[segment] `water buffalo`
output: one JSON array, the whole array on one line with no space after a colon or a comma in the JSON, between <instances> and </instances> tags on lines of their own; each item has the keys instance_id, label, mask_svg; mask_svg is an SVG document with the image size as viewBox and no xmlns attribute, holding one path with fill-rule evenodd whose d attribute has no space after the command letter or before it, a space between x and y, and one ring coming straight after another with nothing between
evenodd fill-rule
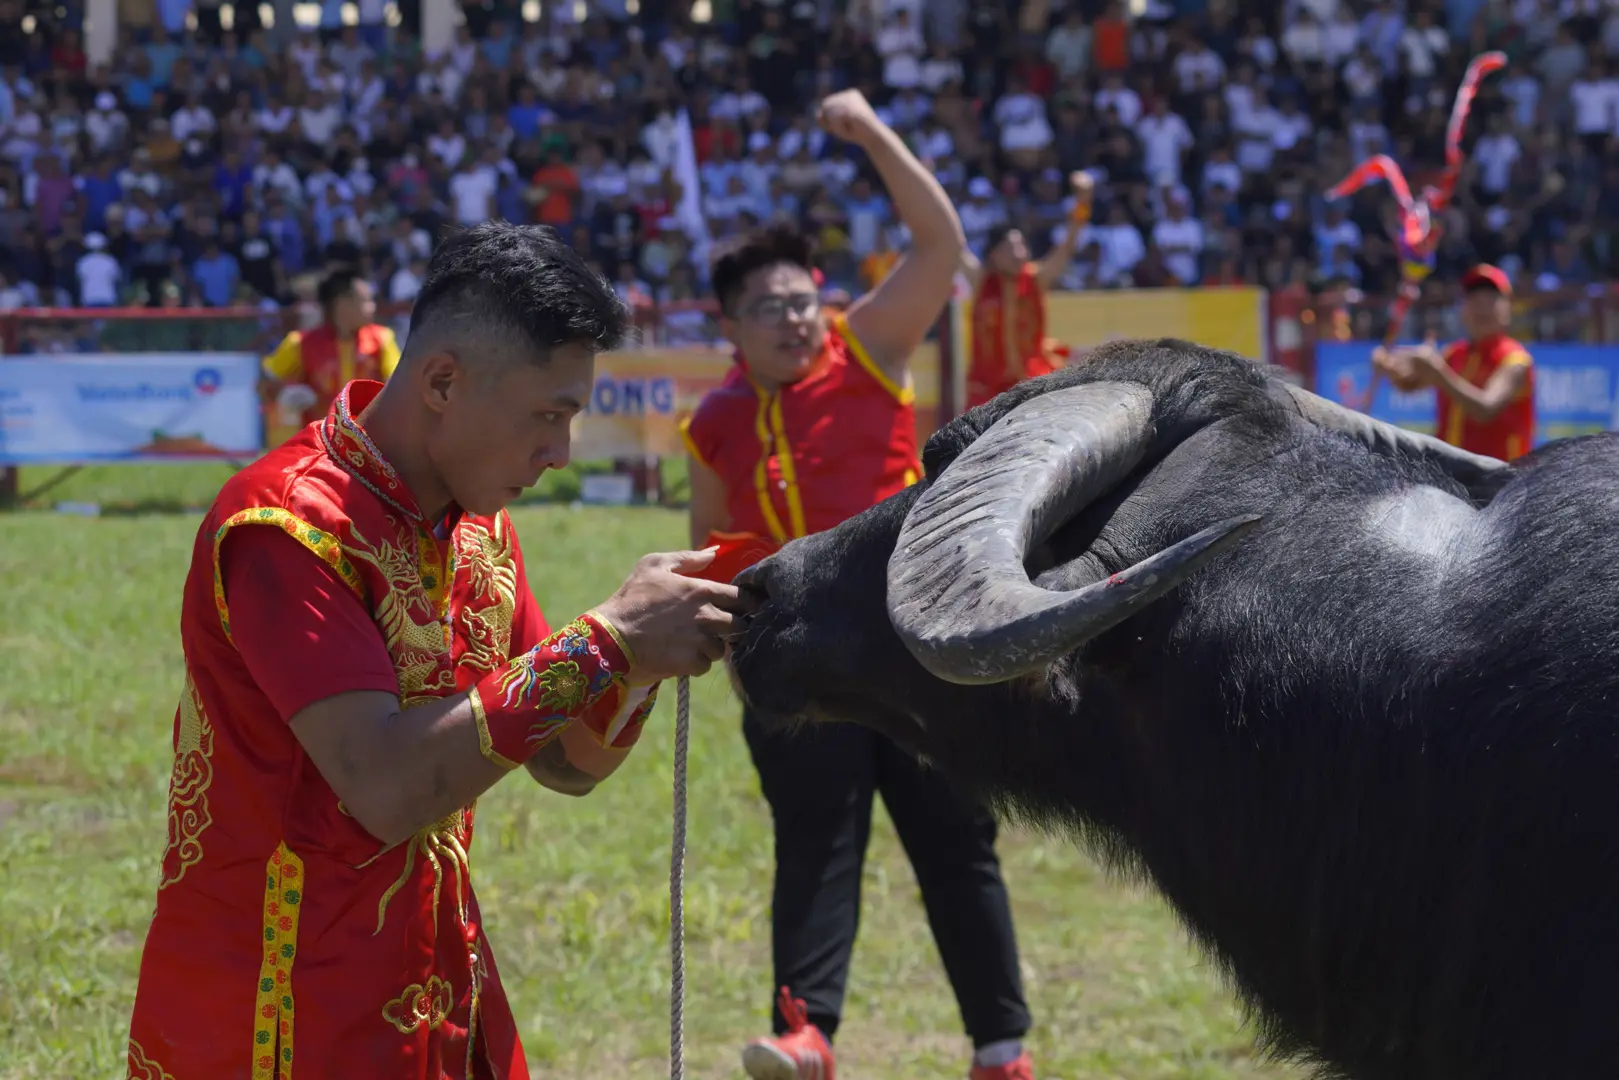
<instances>
[{"instance_id":1,"label":"water buffalo","mask_svg":"<svg viewBox=\"0 0 1619 1080\"><path fill-rule=\"evenodd\" d=\"M794 542L738 579L760 604L729 660L738 690L776 724L852 721L886 733L1010 816L1070 829L1117 869L1147 877L1231 979L1272 1052L1362 1080L1514 1080L1619 1076L1619 441L1606 435L1561 441L1507 467L1341 409L1232 354L1166 340L1111 343L1077 366L1019 387L944 427L926 447L926 481L830 531Z\"/></svg>"}]
</instances>

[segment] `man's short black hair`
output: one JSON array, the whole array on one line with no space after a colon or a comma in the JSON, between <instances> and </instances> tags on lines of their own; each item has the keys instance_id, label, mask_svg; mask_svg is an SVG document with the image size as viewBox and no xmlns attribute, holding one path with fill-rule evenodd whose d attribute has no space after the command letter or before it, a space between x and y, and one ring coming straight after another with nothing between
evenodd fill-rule
<instances>
[{"instance_id":1,"label":"man's short black hair","mask_svg":"<svg viewBox=\"0 0 1619 1080\"><path fill-rule=\"evenodd\" d=\"M357 283L365 277L355 266L344 264L327 273L320 281L317 290L317 302L323 310L329 309L333 303L351 293Z\"/></svg>"},{"instance_id":2,"label":"man's short black hair","mask_svg":"<svg viewBox=\"0 0 1619 1080\"><path fill-rule=\"evenodd\" d=\"M809 238L793 226L778 223L749 231L717 252L712 262L710 275L713 290L723 310L729 312L745 287L747 278L755 271L780 264L791 264L809 272L813 270L814 245Z\"/></svg>"},{"instance_id":3,"label":"man's short black hair","mask_svg":"<svg viewBox=\"0 0 1619 1080\"><path fill-rule=\"evenodd\" d=\"M598 352L619 346L630 327L630 313L605 279L588 267L584 259L549 226L520 226L493 220L451 234L433 253L412 313L407 344L418 337L472 339L486 335L512 336L544 355L560 345L583 344Z\"/></svg>"}]
</instances>

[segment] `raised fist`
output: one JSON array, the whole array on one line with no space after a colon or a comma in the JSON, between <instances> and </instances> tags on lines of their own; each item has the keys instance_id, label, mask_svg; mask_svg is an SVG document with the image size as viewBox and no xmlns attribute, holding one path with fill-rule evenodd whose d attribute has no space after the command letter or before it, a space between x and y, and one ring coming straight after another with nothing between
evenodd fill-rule
<instances>
[{"instance_id":1,"label":"raised fist","mask_svg":"<svg viewBox=\"0 0 1619 1080\"><path fill-rule=\"evenodd\" d=\"M862 93L856 89L848 89L829 95L820 102L817 112L817 121L829 134L857 145L863 145L884 129L884 125Z\"/></svg>"}]
</instances>

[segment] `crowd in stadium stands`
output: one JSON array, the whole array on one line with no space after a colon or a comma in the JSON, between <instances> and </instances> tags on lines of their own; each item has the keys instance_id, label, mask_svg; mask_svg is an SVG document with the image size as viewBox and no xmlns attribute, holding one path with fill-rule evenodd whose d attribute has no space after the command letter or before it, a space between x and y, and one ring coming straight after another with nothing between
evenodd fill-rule
<instances>
[{"instance_id":1,"label":"crowd in stadium stands","mask_svg":"<svg viewBox=\"0 0 1619 1080\"><path fill-rule=\"evenodd\" d=\"M860 86L946 182L975 250L998 222L1017 222L1038 256L1066 226L1069 169L1090 169L1098 181L1097 212L1063 288L1208 284L1351 284L1373 295L1392 292L1398 266L1386 233L1393 204L1381 185L1346 205L1327 205L1319 194L1366 154L1389 151L1418 185L1440 165L1449 100L1467 59L1485 47L1505 49L1513 63L1484 87L1470 127L1470 165L1439 256L1439 281L1479 258L1503 265L1523 289L1575 299L1619 264L1619 6L1596 0L1046 0L676 0L543 0L534 23L514 1L470 4L448 50L424 56L418 44L419 5L358 0L358 25L342 25L340 2L325 0L320 26L285 33L222 17L220 0L120 0L122 41L107 71L86 65L74 4L0 1L0 310L32 305L278 306L307 291L310 276L338 261L360 265L384 302L411 300L439 230L496 216L554 224L630 299L680 300L704 295L706 242L760 220L789 216L813 227L828 285L857 291L885 272L906 240L856 152L813 127L812 102L833 89ZM676 178L681 106L691 118L701 192L694 208ZM665 327L673 341L705 340L713 330L695 313Z\"/></svg>"}]
</instances>

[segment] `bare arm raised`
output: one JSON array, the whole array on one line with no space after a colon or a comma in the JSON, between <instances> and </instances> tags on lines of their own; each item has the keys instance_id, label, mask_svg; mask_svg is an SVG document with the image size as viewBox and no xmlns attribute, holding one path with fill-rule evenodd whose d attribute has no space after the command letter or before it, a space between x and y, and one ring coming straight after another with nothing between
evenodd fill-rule
<instances>
[{"instance_id":1,"label":"bare arm raised","mask_svg":"<svg viewBox=\"0 0 1619 1080\"><path fill-rule=\"evenodd\" d=\"M899 136L880 120L859 90L846 90L830 96L821 103L819 118L826 131L863 148L882 179L899 217L911 232L912 246L877 287L852 304L848 312L849 327L869 351L874 362L897 383L903 384L908 360L936 320L948 297L965 248L964 234L953 204L931 172L915 157Z\"/></svg>"}]
</instances>

